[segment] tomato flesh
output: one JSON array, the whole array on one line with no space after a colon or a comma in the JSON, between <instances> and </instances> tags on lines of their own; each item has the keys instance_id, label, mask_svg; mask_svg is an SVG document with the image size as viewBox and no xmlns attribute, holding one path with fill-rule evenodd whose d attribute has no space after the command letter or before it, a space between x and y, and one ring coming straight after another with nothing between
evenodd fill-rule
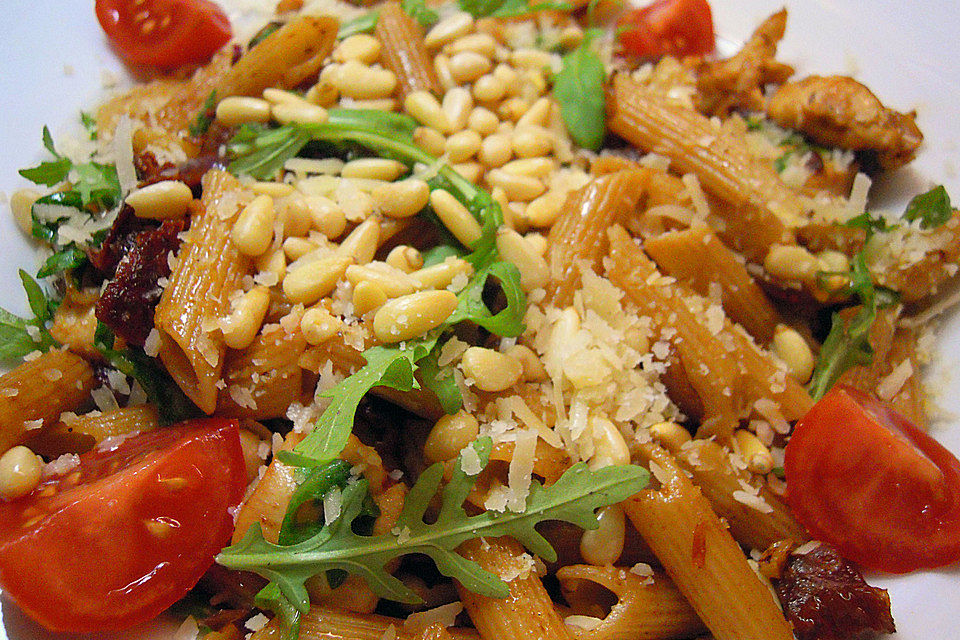
<instances>
[{"instance_id":1,"label":"tomato flesh","mask_svg":"<svg viewBox=\"0 0 960 640\"><path fill-rule=\"evenodd\" d=\"M79 457L79 465L61 476L45 480L34 492L18 500L0 504L0 586L27 613L50 630L84 632L123 629L156 616L192 588L212 562L215 555L229 540L234 524L228 509L240 503L247 480L236 421L212 418L130 437L111 450L94 450Z\"/></svg>"},{"instance_id":2,"label":"tomato flesh","mask_svg":"<svg viewBox=\"0 0 960 640\"><path fill-rule=\"evenodd\" d=\"M619 39L625 53L642 57L705 55L714 49L715 41L711 8L706 0L659 0L645 7L625 12L618 20Z\"/></svg>"},{"instance_id":3,"label":"tomato flesh","mask_svg":"<svg viewBox=\"0 0 960 640\"><path fill-rule=\"evenodd\" d=\"M887 404L853 388L837 386L824 396L798 423L786 448L785 467L788 485L788 502L798 518L816 537L837 546L845 557L871 568L897 573L949 564L960 560L960 463L955 456Z\"/></svg>"},{"instance_id":4,"label":"tomato flesh","mask_svg":"<svg viewBox=\"0 0 960 640\"><path fill-rule=\"evenodd\" d=\"M217 5L207 0L95 0L95 12L102 28L123 59L130 64L169 69L185 65L204 63L231 38L230 21Z\"/></svg>"}]
</instances>

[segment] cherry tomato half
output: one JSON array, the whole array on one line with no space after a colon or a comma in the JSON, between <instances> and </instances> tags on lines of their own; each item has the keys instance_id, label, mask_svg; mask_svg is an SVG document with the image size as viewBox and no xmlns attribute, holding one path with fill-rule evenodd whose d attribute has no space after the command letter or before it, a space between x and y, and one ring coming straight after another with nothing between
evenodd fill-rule
<instances>
[{"instance_id":1,"label":"cherry tomato half","mask_svg":"<svg viewBox=\"0 0 960 640\"><path fill-rule=\"evenodd\" d=\"M169 69L185 65L205 62L231 38L230 21L215 3L205 0L95 0L95 10L99 23L122 58L128 63Z\"/></svg>"},{"instance_id":2,"label":"cherry tomato half","mask_svg":"<svg viewBox=\"0 0 960 640\"><path fill-rule=\"evenodd\" d=\"M714 50L715 41L711 8L706 0L659 0L645 7L625 12L618 20L619 39L625 53L643 57L702 55Z\"/></svg>"},{"instance_id":3,"label":"cherry tomato half","mask_svg":"<svg viewBox=\"0 0 960 640\"><path fill-rule=\"evenodd\" d=\"M900 573L924 567L937 567L960 560L960 460L887 404L859 390L839 385L826 394L798 423L786 448L785 468L788 485L788 502L796 515L815 537L835 545L845 557L871 568Z\"/></svg>"},{"instance_id":4,"label":"cherry tomato half","mask_svg":"<svg viewBox=\"0 0 960 640\"><path fill-rule=\"evenodd\" d=\"M236 421L209 419L158 430L128 438L111 450L94 450L79 457L79 466L62 476L44 481L33 493L15 501L0 503L0 586L24 611L50 630L82 632L123 629L156 616L192 588L231 536L234 521L227 510L240 502L247 481Z\"/></svg>"}]
</instances>

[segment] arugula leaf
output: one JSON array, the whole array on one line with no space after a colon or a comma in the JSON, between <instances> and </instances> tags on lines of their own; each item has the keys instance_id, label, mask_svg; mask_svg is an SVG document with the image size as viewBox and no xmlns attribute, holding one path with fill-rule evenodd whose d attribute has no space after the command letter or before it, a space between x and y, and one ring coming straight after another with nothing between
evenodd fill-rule
<instances>
[{"instance_id":1,"label":"arugula leaf","mask_svg":"<svg viewBox=\"0 0 960 640\"><path fill-rule=\"evenodd\" d=\"M561 116L572 139L580 146L596 151L601 147L606 132L604 84L606 79L603 63L591 44L600 32L596 29L590 29L585 32L583 40L577 48L563 57L561 70L554 79L553 94L559 105Z\"/></svg>"},{"instance_id":2,"label":"arugula leaf","mask_svg":"<svg viewBox=\"0 0 960 640\"><path fill-rule=\"evenodd\" d=\"M192 123L188 127L189 135L194 138L199 138L206 133L216 117L216 111L217 99L216 90L214 90L208 95Z\"/></svg>"},{"instance_id":3,"label":"arugula leaf","mask_svg":"<svg viewBox=\"0 0 960 640\"><path fill-rule=\"evenodd\" d=\"M459 301L458 306L448 319L447 324L452 325L464 321L471 321L497 335L505 337L516 337L524 332L523 317L526 310L524 293L520 285L520 275L516 266L509 262L499 261L488 265L477 272L463 291L458 295ZM507 300L507 306L501 311L494 315L482 300L483 289L487 280L491 276L498 279Z\"/></svg>"},{"instance_id":4,"label":"arugula leaf","mask_svg":"<svg viewBox=\"0 0 960 640\"><path fill-rule=\"evenodd\" d=\"M322 499L327 492L334 487L345 485L350 476L350 464L342 460L334 460L324 465L313 467L304 481L300 483L292 495L278 535L279 544L295 544L311 537L319 532L320 527L315 523L309 523L301 524L297 522L298 511L302 505L311 500Z\"/></svg>"},{"instance_id":5,"label":"arugula leaf","mask_svg":"<svg viewBox=\"0 0 960 640\"><path fill-rule=\"evenodd\" d=\"M97 124L95 117L89 113L81 111L79 115L81 124L88 134L90 140L94 141L98 139Z\"/></svg>"},{"instance_id":6,"label":"arugula leaf","mask_svg":"<svg viewBox=\"0 0 960 640\"><path fill-rule=\"evenodd\" d=\"M430 556L441 573L458 581L473 592L491 597L506 597L508 586L498 577L456 553L455 549L465 541L482 537L508 535L516 539L530 551L549 561L556 560L556 551L534 527L545 520L561 520L590 530L598 527L595 509L624 500L646 486L649 473L639 466L612 466L592 471L582 462L571 467L552 486L544 487L533 480L524 512L489 512L471 516L462 507L477 478L464 473L461 455L450 480L440 493L440 506L435 522L424 521L425 513L439 489L443 474L443 464L437 463L425 470L406 496L394 533L372 536L356 534L351 526L361 511L367 488L365 479L346 486L342 495L340 518L324 525L313 537L291 545L272 544L264 539L259 525L252 526L240 542L222 551L216 561L229 569L254 571L272 582L288 603L304 614L310 603L303 583L310 577L331 569L340 569L363 577L372 590L382 597L404 603L418 603L420 598L385 570L389 562L404 555L415 553ZM484 468L489 460L493 442L488 436L477 440L472 446Z\"/></svg>"},{"instance_id":7,"label":"arugula leaf","mask_svg":"<svg viewBox=\"0 0 960 640\"><path fill-rule=\"evenodd\" d=\"M280 590L277 583L271 582L255 595L254 602L258 608L272 611L280 621L284 632L282 636L283 640L295 640L299 637L301 613L284 595Z\"/></svg>"},{"instance_id":8,"label":"arugula leaf","mask_svg":"<svg viewBox=\"0 0 960 640\"><path fill-rule=\"evenodd\" d=\"M533 14L539 11L555 10L560 11L571 11L573 7L570 3L559 0L549 0L532 4L530 0L458 0L459 8L477 18L484 17L507 18Z\"/></svg>"},{"instance_id":9,"label":"arugula leaf","mask_svg":"<svg viewBox=\"0 0 960 640\"><path fill-rule=\"evenodd\" d=\"M49 257L37 273L37 278L44 278L65 271L71 270L79 267L87 262L87 253L74 244L72 244L65 249L58 251Z\"/></svg>"},{"instance_id":10,"label":"arugula leaf","mask_svg":"<svg viewBox=\"0 0 960 640\"><path fill-rule=\"evenodd\" d=\"M425 0L402 0L402 10L424 27L429 27L436 23L439 19L439 14L434 10L428 7Z\"/></svg>"},{"instance_id":11,"label":"arugula leaf","mask_svg":"<svg viewBox=\"0 0 960 640\"><path fill-rule=\"evenodd\" d=\"M18 272L23 287L26 294L29 306L36 318L37 322L42 324L52 319L53 311L50 302L40 286L28 273L21 269Z\"/></svg>"},{"instance_id":12,"label":"arugula leaf","mask_svg":"<svg viewBox=\"0 0 960 640\"><path fill-rule=\"evenodd\" d=\"M337 35L337 39L341 40L355 34L369 32L375 28L379 18L379 11L373 10L354 19L340 25Z\"/></svg>"},{"instance_id":13,"label":"arugula leaf","mask_svg":"<svg viewBox=\"0 0 960 640\"><path fill-rule=\"evenodd\" d=\"M273 178L287 160L296 156L311 139L311 133L303 127L293 126L270 129L258 124L245 124L240 127L227 146L228 154L237 158L228 165L228 170L237 175L245 174L263 180Z\"/></svg>"},{"instance_id":14,"label":"arugula leaf","mask_svg":"<svg viewBox=\"0 0 960 640\"><path fill-rule=\"evenodd\" d=\"M431 352L418 363L419 378L423 386L436 395L444 412L450 415L457 413L463 404L462 396L455 380L453 368L439 366L438 361L442 346L439 342Z\"/></svg>"},{"instance_id":15,"label":"arugula leaf","mask_svg":"<svg viewBox=\"0 0 960 640\"><path fill-rule=\"evenodd\" d=\"M949 196L944 186L940 185L924 193L915 196L908 204L902 217L909 222L920 219L922 228L927 229L938 227L949 220L953 212Z\"/></svg>"}]
</instances>

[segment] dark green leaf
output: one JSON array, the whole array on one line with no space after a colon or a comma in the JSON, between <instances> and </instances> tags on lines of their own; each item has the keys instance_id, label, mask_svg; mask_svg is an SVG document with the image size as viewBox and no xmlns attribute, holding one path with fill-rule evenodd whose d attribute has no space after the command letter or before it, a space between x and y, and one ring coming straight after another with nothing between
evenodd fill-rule
<instances>
[{"instance_id":1,"label":"dark green leaf","mask_svg":"<svg viewBox=\"0 0 960 640\"><path fill-rule=\"evenodd\" d=\"M56 151L51 133L46 125L42 128L42 139L43 145L54 157L61 158L60 154Z\"/></svg>"},{"instance_id":2,"label":"dark green leaf","mask_svg":"<svg viewBox=\"0 0 960 640\"><path fill-rule=\"evenodd\" d=\"M83 126L91 140L97 140L98 133L97 132L97 123L95 117L88 113L81 110L80 115L81 126Z\"/></svg>"},{"instance_id":3,"label":"dark green leaf","mask_svg":"<svg viewBox=\"0 0 960 640\"><path fill-rule=\"evenodd\" d=\"M28 331L28 327L37 327L36 323L27 320L0 308L0 361L8 362L17 361L33 351L45 351L54 346L54 342L45 331L40 331L36 341Z\"/></svg>"},{"instance_id":4,"label":"dark green leaf","mask_svg":"<svg viewBox=\"0 0 960 640\"><path fill-rule=\"evenodd\" d=\"M944 186L940 185L927 192L916 196L909 202L902 217L910 223L919 218L921 222L921 227L926 229L938 227L948 221L952 214L952 208L949 196Z\"/></svg>"},{"instance_id":5,"label":"dark green leaf","mask_svg":"<svg viewBox=\"0 0 960 640\"><path fill-rule=\"evenodd\" d=\"M115 166L102 164L94 162L89 162L73 166L77 176L77 181L73 188L80 194L83 209L92 204L100 209L109 209L119 204L122 194Z\"/></svg>"},{"instance_id":6,"label":"dark green leaf","mask_svg":"<svg viewBox=\"0 0 960 640\"><path fill-rule=\"evenodd\" d=\"M43 278L63 272L78 268L87 262L87 253L75 245L71 245L65 249L56 252L47 259L37 274L37 278Z\"/></svg>"},{"instance_id":7,"label":"dark green leaf","mask_svg":"<svg viewBox=\"0 0 960 640\"><path fill-rule=\"evenodd\" d=\"M510 337L518 336L524 332L523 318L526 312L525 294L520 286L520 277L518 269L511 263L501 261L491 264L475 274L468 285L458 296L459 301L458 306L447 322L451 325L464 321L470 321L499 336ZM507 303L504 309L494 315L483 301L483 292L487 279L492 276L498 280Z\"/></svg>"},{"instance_id":8,"label":"dark green leaf","mask_svg":"<svg viewBox=\"0 0 960 640\"><path fill-rule=\"evenodd\" d=\"M367 13L347 22L341 24L338 31L337 38L341 40L355 34L373 31L376 26L379 16L379 12L375 10Z\"/></svg>"},{"instance_id":9,"label":"dark green leaf","mask_svg":"<svg viewBox=\"0 0 960 640\"><path fill-rule=\"evenodd\" d=\"M587 31L581 44L573 51L565 55L562 60L562 66L554 81L553 94L559 105L561 116L572 139L580 146L596 151L601 147L606 132L605 117L605 97L604 93L605 73L603 63L591 44L596 34L591 29Z\"/></svg>"},{"instance_id":10,"label":"dark green leaf","mask_svg":"<svg viewBox=\"0 0 960 640\"><path fill-rule=\"evenodd\" d=\"M28 273L21 269L19 275L31 310L40 323L45 323L52 318L52 312L50 304L46 295L40 286Z\"/></svg>"},{"instance_id":11,"label":"dark green leaf","mask_svg":"<svg viewBox=\"0 0 960 640\"><path fill-rule=\"evenodd\" d=\"M454 376L454 370L450 367L440 367L438 361L442 345L438 343L429 354L418 362L418 377L423 386L435 394L445 412L451 415L457 412L462 406L462 397Z\"/></svg>"},{"instance_id":12,"label":"dark green leaf","mask_svg":"<svg viewBox=\"0 0 960 640\"><path fill-rule=\"evenodd\" d=\"M872 216L869 212L865 212L846 221L843 226L851 228L856 228L863 229L866 233L866 238L869 239L874 233L891 231L898 226L894 224L890 224L883 216Z\"/></svg>"},{"instance_id":13,"label":"dark green leaf","mask_svg":"<svg viewBox=\"0 0 960 640\"><path fill-rule=\"evenodd\" d=\"M191 137L198 138L205 134L215 119L217 100L216 91L214 90L208 95L196 116L193 122L189 125L188 130Z\"/></svg>"},{"instance_id":14,"label":"dark green leaf","mask_svg":"<svg viewBox=\"0 0 960 640\"><path fill-rule=\"evenodd\" d=\"M423 264L424 268L432 266L441 263L449 257L463 257L466 252L459 247L445 244L436 246L422 252Z\"/></svg>"},{"instance_id":15,"label":"dark green leaf","mask_svg":"<svg viewBox=\"0 0 960 640\"><path fill-rule=\"evenodd\" d=\"M67 158L61 158L55 161L43 162L36 167L19 170L19 174L26 179L37 184L48 186L53 186L62 182L66 179L73 165L71 161Z\"/></svg>"},{"instance_id":16,"label":"dark green leaf","mask_svg":"<svg viewBox=\"0 0 960 640\"><path fill-rule=\"evenodd\" d=\"M507 18L533 14L539 11L555 10L560 11L572 11L572 4L558 0L550 0L533 4L530 0L457 0L460 8L477 18L486 17Z\"/></svg>"},{"instance_id":17,"label":"dark green leaf","mask_svg":"<svg viewBox=\"0 0 960 640\"><path fill-rule=\"evenodd\" d=\"M270 583L255 595L255 604L262 609L272 611L282 624L283 630L282 640L295 640L299 637L301 613L285 596L280 590L276 583Z\"/></svg>"},{"instance_id":18,"label":"dark green leaf","mask_svg":"<svg viewBox=\"0 0 960 640\"><path fill-rule=\"evenodd\" d=\"M425 0L402 0L402 9L422 26L426 28L431 26L439 20L439 16L436 11L428 7Z\"/></svg>"},{"instance_id":19,"label":"dark green leaf","mask_svg":"<svg viewBox=\"0 0 960 640\"><path fill-rule=\"evenodd\" d=\"M243 125L228 145L228 154L236 158L228 165L228 170L236 175L248 175L260 179L273 179L288 159L295 157L311 138L309 131L303 128L290 126L273 129L267 129L258 125Z\"/></svg>"}]
</instances>

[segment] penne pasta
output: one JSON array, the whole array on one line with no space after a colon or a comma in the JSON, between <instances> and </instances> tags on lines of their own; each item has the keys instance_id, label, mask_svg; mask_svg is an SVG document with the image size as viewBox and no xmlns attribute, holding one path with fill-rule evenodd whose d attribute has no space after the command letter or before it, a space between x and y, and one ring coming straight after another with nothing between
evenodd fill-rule
<instances>
[{"instance_id":1,"label":"penne pasta","mask_svg":"<svg viewBox=\"0 0 960 640\"><path fill-rule=\"evenodd\" d=\"M329 608L315 606L301 619L300 636L301 640L382 640L386 638L398 640L475 640L479 637L473 630L452 628L438 629L438 625L431 625L421 631L409 631L405 628L403 620L374 614L362 615ZM251 640L281 640L284 634L278 621L274 621L251 636Z\"/></svg>"},{"instance_id":2,"label":"penne pasta","mask_svg":"<svg viewBox=\"0 0 960 640\"><path fill-rule=\"evenodd\" d=\"M397 92L401 101L414 91L427 91L439 96L443 93L432 62L423 40L423 30L417 22L403 11L399 2L390 1L380 6L375 34L382 44L381 61L385 67L394 73L397 79Z\"/></svg>"}]
</instances>

